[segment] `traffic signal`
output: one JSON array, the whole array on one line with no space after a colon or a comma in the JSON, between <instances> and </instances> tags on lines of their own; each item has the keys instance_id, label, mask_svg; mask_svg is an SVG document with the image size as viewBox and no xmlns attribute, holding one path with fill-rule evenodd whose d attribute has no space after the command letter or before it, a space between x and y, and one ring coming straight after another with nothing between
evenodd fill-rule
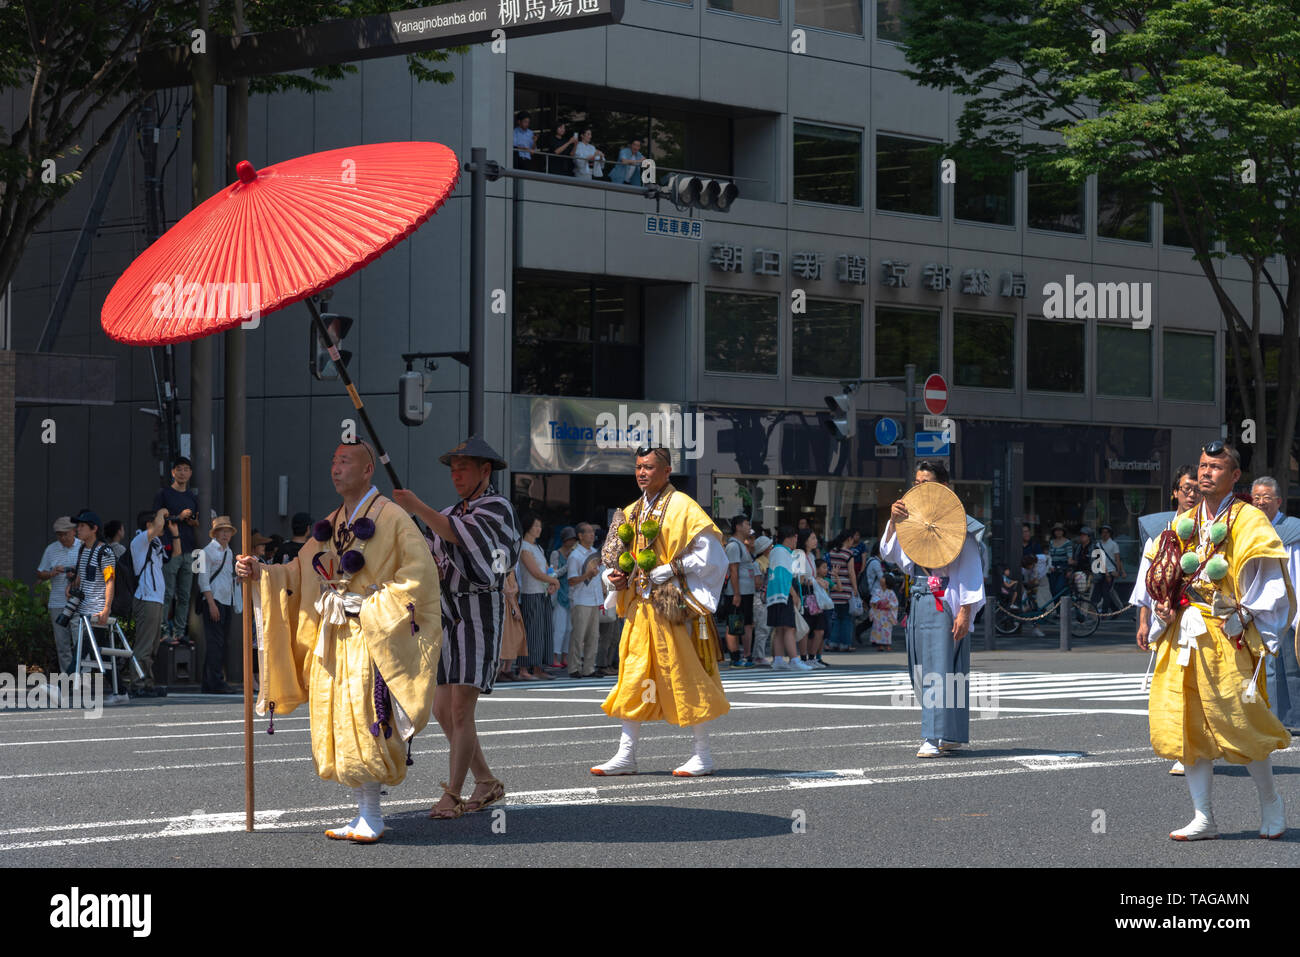
<instances>
[{"instance_id":1,"label":"traffic signal","mask_svg":"<svg viewBox=\"0 0 1300 957\"><path fill-rule=\"evenodd\" d=\"M424 422L432 410L432 403L424 401L424 393L426 382L423 372L413 371L408 364L408 369L399 378L398 394L399 418L406 426L417 426Z\"/></svg>"},{"instance_id":2,"label":"traffic signal","mask_svg":"<svg viewBox=\"0 0 1300 957\"><path fill-rule=\"evenodd\" d=\"M354 319L339 314L322 313L320 318L333 342L326 342L316 330L315 323L311 328L312 357L311 366L312 374L317 380L338 379L339 374L329 350L331 345L338 346L348 333L353 323ZM347 368L353 352L339 349L338 353L340 363Z\"/></svg>"},{"instance_id":3,"label":"traffic signal","mask_svg":"<svg viewBox=\"0 0 1300 957\"><path fill-rule=\"evenodd\" d=\"M712 209L718 212L728 212L738 195L738 188L734 182L718 179L709 179L687 174L679 174L670 177L663 188L663 195L679 207L686 208Z\"/></svg>"},{"instance_id":4,"label":"traffic signal","mask_svg":"<svg viewBox=\"0 0 1300 957\"><path fill-rule=\"evenodd\" d=\"M826 427L837 440L850 440L856 435L856 415L854 399L855 385L847 385L842 393L824 397L831 415L825 422Z\"/></svg>"}]
</instances>

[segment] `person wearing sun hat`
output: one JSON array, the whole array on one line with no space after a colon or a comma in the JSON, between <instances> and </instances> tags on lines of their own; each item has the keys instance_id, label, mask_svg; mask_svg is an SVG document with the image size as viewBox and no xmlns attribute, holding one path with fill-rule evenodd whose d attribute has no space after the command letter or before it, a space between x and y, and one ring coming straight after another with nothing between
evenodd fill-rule
<instances>
[{"instance_id":1,"label":"person wearing sun hat","mask_svg":"<svg viewBox=\"0 0 1300 957\"><path fill-rule=\"evenodd\" d=\"M429 550L414 522L372 484L377 459L368 444L357 442L336 447L330 477L343 502L316 525L291 562L263 566L253 555L239 555L236 572L257 582L254 604L260 634L258 714L276 717L308 704L313 764L319 776L351 788L359 813L350 823L325 831L331 839L373 844L386 832L380 805L381 788L399 785L406 777L411 739L425 727L432 711L442 630L437 573Z\"/></svg>"},{"instance_id":2,"label":"person wearing sun hat","mask_svg":"<svg viewBox=\"0 0 1300 957\"><path fill-rule=\"evenodd\" d=\"M512 505L493 485L492 470L505 470L506 462L481 437L473 436L443 454L438 461L449 467L458 502L439 511L425 504L409 489L394 492L394 501L426 522L433 534L429 544L441 583L442 619L447 623L445 651L438 663L437 682L441 689L435 700L434 715L450 742L449 779L442 784L444 793L429 814L433 819L449 819L484 808L505 797L504 784L494 777L480 747L474 720L478 695L491 693L498 674L505 613L504 581L519 559L522 537ZM468 802L460 796L467 775L472 770L476 784Z\"/></svg>"},{"instance_id":3,"label":"person wearing sun hat","mask_svg":"<svg viewBox=\"0 0 1300 957\"><path fill-rule=\"evenodd\" d=\"M233 615L242 613L242 592L235 580L234 571L235 556L229 546L236 530L229 516L223 515L213 519L209 534L210 540L201 551L202 558L197 575L197 586L206 606L202 618L204 627L205 643L201 689L204 693L219 694L233 694L238 693L226 683L223 676L225 653L232 625Z\"/></svg>"}]
</instances>

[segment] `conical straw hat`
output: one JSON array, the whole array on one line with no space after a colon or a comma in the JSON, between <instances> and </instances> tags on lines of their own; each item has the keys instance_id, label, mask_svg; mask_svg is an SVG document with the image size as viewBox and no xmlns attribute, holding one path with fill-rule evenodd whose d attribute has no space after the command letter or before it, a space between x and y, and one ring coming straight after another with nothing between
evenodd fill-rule
<instances>
[{"instance_id":1,"label":"conical straw hat","mask_svg":"<svg viewBox=\"0 0 1300 957\"><path fill-rule=\"evenodd\" d=\"M902 500L908 510L908 519L895 525L899 542L908 558L924 568L935 569L951 563L959 555L966 536L967 524L964 508L958 496L947 486L932 481L916 485L905 494Z\"/></svg>"}]
</instances>

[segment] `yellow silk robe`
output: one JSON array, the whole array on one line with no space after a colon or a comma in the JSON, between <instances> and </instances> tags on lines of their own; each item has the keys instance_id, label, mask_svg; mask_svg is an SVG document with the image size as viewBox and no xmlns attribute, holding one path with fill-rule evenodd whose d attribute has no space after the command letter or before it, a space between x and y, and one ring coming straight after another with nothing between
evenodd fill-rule
<instances>
[{"instance_id":1,"label":"yellow silk robe","mask_svg":"<svg viewBox=\"0 0 1300 957\"><path fill-rule=\"evenodd\" d=\"M317 601L324 581L313 567L312 558L328 544L309 539L291 564L263 567L259 581L260 683L257 714L266 715L271 702L276 716L292 713L301 703L308 702L313 760L319 777L354 787L373 780L392 786L406 777L406 739L425 728L431 713L442 632L438 573L428 546L410 517L398 506L380 495L369 513L377 528L362 550L365 564L351 579L345 590L364 596L358 615L335 625L326 624L323 642ZM371 735L370 727L376 720L374 681L377 666L392 696L411 721L405 730L391 717L392 737ZM412 632L412 605L418 631Z\"/></svg>"},{"instance_id":2,"label":"yellow silk robe","mask_svg":"<svg viewBox=\"0 0 1300 957\"><path fill-rule=\"evenodd\" d=\"M626 619L620 645L618 683L601 706L610 717L640 721L664 720L679 727L708 722L727 713L729 708L716 667L706 667L696 646L697 615L678 625L670 625L631 585L617 594L617 614ZM704 511L688 495L676 490L670 499L658 535L652 545L662 565L685 553L692 540L701 532L715 536L721 545L722 535ZM712 615L707 615L707 655L712 655L714 638ZM635 552L647 546L639 534L633 544ZM630 515L636 503L623 510Z\"/></svg>"},{"instance_id":3,"label":"yellow silk robe","mask_svg":"<svg viewBox=\"0 0 1300 957\"><path fill-rule=\"evenodd\" d=\"M1242 700L1243 685L1254 677L1259 660L1267 651L1253 620L1241 636L1242 648L1224 633L1222 619L1214 617L1207 606L1198 605L1209 634L1200 636L1186 666L1179 666L1179 627L1186 610L1181 610L1162 633L1150 692L1149 719L1152 747L1160 757L1185 763L1220 758L1237 765L1266 758L1272 751L1289 747L1291 736L1269 708L1264 667L1260 666L1256 682L1257 698L1253 703ZM1221 584L1226 597L1241 600L1240 574L1248 560L1277 558L1285 563L1287 554L1272 525L1261 511L1243 502L1231 505L1233 517L1229 538L1221 553L1230 567ZM1293 617L1295 602L1289 582L1287 588ZM1194 518L1199 505L1178 517Z\"/></svg>"}]
</instances>

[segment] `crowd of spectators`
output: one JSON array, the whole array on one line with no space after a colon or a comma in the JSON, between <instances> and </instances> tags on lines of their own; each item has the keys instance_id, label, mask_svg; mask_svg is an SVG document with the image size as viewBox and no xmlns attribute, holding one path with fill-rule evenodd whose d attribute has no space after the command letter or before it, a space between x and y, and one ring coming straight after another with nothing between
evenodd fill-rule
<instances>
[{"instance_id":1,"label":"crowd of spectators","mask_svg":"<svg viewBox=\"0 0 1300 957\"><path fill-rule=\"evenodd\" d=\"M528 112L519 112L512 136L514 156L513 168L583 179L605 179L608 171L608 180L613 183L634 184L638 181L640 165L645 158L641 151L642 139L634 138L618 150L617 158L612 161L593 142L593 129L585 124L571 128L567 123L559 122L554 129L543 135L532 129L532 118Z\"/></svg>"}]
</instances>

